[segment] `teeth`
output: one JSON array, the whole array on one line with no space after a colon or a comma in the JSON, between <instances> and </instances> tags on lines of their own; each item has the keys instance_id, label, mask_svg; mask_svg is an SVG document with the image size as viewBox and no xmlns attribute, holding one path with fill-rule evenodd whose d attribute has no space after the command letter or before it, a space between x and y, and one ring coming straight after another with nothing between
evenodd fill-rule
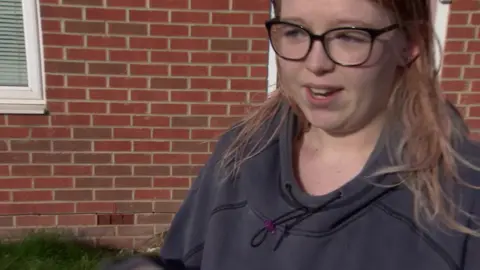
<instances>
[{"instance_id":1,"label":"teeth","mask_svg":"<svg viewBox=\"0 0 480 270\"><path fill-rule=\"evenodd\" d=\"M313 94L318 95L325 95L332 91L333 90L320 89L310 88L310 90Z\"/></svg>"}]
</instances>

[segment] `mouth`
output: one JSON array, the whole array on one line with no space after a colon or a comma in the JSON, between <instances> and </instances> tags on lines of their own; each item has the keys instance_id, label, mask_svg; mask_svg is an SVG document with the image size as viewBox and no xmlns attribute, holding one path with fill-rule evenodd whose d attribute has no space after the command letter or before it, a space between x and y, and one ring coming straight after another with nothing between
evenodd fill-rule
<instances>
[{"instance_id":1,"label":"mouth","mask_svg":"<svg viewBox=\"0 0 480 270\"><path fill-rule=\"evenodd\" d=\"M324 85L320 86L307 85L306 88L310 93L313 97L320 97L318 98L324 97L328 97L344 89L342 87L332 86L326 86Z\"/></svg>"}]
</instances>

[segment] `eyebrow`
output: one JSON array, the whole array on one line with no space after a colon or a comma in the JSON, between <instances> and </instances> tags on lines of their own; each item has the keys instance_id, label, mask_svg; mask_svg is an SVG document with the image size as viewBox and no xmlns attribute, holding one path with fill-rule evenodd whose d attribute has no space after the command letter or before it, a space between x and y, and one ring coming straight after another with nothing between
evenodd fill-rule
<instances>
[{"instance_id":1,"label":"eyebrow","mask_svg":"<svg viewBox=\"0 0 480 270\"><path fill-rule=\"evenodd\" d=\"M359 19L339 18L341 19L336 19L329 22L327 26L332 27L343 25L354 26L362 27L375 28L379 28L379 26L373 24ZM310 24L306 21L300 17L281 17L282 20L300 24L308 28Z\"/></svg>"}]
</instances>

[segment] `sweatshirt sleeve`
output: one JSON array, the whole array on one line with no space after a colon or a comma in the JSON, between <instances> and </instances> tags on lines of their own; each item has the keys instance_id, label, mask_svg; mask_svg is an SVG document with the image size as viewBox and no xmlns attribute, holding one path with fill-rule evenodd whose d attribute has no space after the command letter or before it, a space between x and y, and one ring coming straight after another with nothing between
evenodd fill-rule
<instances>
[{"instance_id":1,"label":"sweatshirt sleeve","mask_svg":"<svg viewBox=\"0 0 480 270\"><path fill-rule=\"evenodd\" d=\"M211 213L214 206L216 194L220 180L216 173L215 167L221 157L221 153L227 148L231 131L223 135L217 143L214 152L199 173L182 204L176 214L170 226L163 246L160 252L161 259L182 263L188 267L188 269L193 269L200 266L204 241Z\"/></svg>"},{"instance_id":2,"label":"sweatshirt sleeve","mask_svg":"<svg viewBox=\"0 0 480 270\"><path fill-rule=\"evenodd\" d=\"M464 258L462 270L476 270L480 269L480 236L468 236L466 240L465 248L464 253ZM480 233L480 192L475 192L477 198L475 198L475 204L471 213L473 216L470 222L469 227Z\"/></svg>"}]
</instances>

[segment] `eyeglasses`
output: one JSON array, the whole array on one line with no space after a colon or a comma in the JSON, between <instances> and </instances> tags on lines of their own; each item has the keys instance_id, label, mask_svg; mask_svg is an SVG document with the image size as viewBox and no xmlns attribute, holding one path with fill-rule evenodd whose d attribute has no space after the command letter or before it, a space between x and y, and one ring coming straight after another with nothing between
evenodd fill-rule
<instances>
[{"instance_id":1,"label":"eyeglasses","mask_svg":"<svg viewBox=\"0 0 480 270\"><path fill-rule=\"evenodd\" d=\"M331 29L321 35L316 35L309 30L302 26L294 23L282 21L278 18L274 18L269 20L265 23L272 46L276 54L284 59L294 61L304 61L312 49L314 41L320 41L327 55L332 62L342 66L358 66L364 64L371 56L373 44L377 37L385 33L393 30L399 27L398 24L393 24L384 28L378 29L359 27L342 27Z\"/></svg>"}]
</instances>

